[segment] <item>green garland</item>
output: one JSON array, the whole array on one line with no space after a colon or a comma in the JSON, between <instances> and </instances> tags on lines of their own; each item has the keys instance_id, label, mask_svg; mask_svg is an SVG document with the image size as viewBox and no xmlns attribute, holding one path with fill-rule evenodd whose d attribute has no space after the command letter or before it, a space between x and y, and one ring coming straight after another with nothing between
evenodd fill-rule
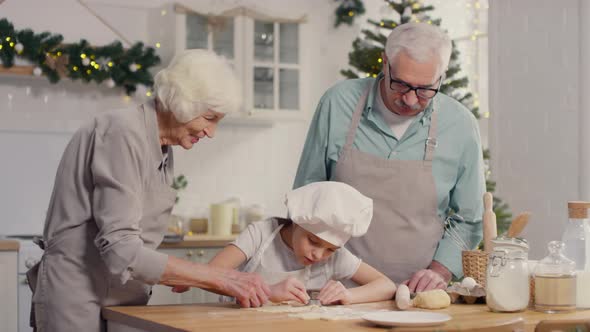
<instances>
[{"instance_id":1,"label":"green garland","mask_svg":"<svg viewBox=\"0 0 590 332\"><path fill-rule=\"evenodd\" d=\"M63 77L86 82L104 83L110 87L123 87L128 95L135 92L139 84L149 87L153 86L153 76L148 70L161 62L153 47L145 47L140 41L128 49L123 48L121 42L115 41L108 45L99 47L92 47L87 41L82 39L79 43L62 44L63 39L62 35L45 32L37 34L30 29L20 30L15 30L13 24L3 17L0 21L0 60L5 68L13 67L16 56L28 60L35 68L33 73L38 76L45 75L51 83L56 83Z\"/></svg>"}]
</instances>

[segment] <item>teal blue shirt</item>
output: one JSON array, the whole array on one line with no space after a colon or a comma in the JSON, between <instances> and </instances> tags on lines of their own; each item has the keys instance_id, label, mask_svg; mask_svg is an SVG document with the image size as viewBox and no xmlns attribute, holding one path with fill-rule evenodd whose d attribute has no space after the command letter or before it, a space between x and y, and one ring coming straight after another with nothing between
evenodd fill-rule
<instances>
[{"instance_id":1,"label":"teal blue shirt","mask_svg":"<svg viewBox=\"0 0 590 332\"><path fill-rule=\"evenodd\" d=\"M434 107L438 115L437 142L433 163L433 171L438 201L438 213L442 223L450 209L462 216L466 221L457 228L467 244L474 248L478 245L482 238L482 228L481 223L483 211L482 197L485 191L485 184L480 136L477 121L467 108L451 97L439 93L422 113L418 114L401 138L396 138L379 111L373 107L377 94L378 83L374 85L369 95L356 135L353 146L357 149L385 159L412 160L423 160L431 115ZM328 90L320 100L311 123L295 179L294 189L313 182L330 180L334 174L339 154L345 143L345 139L355 107L363 92L369 85L382 78L382 73L376 78L353 79L340 82ZM458 278L462 276L461 250L450 237L444 236L439 242L434 259L444 265Z\"/></svg>"}]
</instances>

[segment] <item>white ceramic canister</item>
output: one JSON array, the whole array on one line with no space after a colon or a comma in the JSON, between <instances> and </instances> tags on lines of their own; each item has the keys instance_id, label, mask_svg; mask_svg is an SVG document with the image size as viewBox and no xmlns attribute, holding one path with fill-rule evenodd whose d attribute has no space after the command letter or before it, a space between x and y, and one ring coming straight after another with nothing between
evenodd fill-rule
<instances>
[{"instance_id":1,"label":"white ceramic canister","mask_svg":"<svg viewBox=\"0 0 590 332\"><path fill-rule=\"evenodd\" d=\"M210 212L211 234L217 236L230 236L232 233L232 227L234 215L234 207L232 204L222 203L217 204L210 204Z\"/></svg>"}]
</instances>

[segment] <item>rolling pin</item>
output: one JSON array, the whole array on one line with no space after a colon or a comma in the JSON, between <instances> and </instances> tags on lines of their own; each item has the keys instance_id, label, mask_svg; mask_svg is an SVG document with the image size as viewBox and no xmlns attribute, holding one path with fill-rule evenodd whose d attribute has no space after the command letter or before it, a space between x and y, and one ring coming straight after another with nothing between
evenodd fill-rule
<instances>
[{"instance_id":1,"label":"rolling pin","mask_svg":"<svg viewBox=\"0 0 590 332\"><path fill-rule=\"evenodd\" d=\"M484 251L488 253L491 252L492 247L492 243L491 241L497 237L496 215L493 211L493 197L490 192L486 192L483 197L484 203L483 226L484 247Z\"/></svg>"}]
</instances>

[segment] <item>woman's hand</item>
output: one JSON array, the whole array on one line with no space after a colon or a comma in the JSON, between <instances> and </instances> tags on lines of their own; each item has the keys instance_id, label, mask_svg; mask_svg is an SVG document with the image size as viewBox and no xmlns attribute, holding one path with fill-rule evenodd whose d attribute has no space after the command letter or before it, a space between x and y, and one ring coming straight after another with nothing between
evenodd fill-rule
<instances>
[{"instance_id":1,"label":"woman's hand","mask_svg":"<svg viewBox=\"0 0 590 332\"><path fill-rule=\"evenodd\" d=\"M342 283L338 281L330 280L321 290L318 299L322 305L341 303L342 305L351 304L352 300L352 294Z\"/></svg>"},{"instance_id":2,"label":"woman's hand","mask_svg":"<svg viewBox=\"0 0 590 332\"><path fill-rule=\"evenodd\" d=\"M189 290L191 288L188 286L172 286L171 292L172 291L174 293L183 293Z\"/></svg>"},{"instance_id":3,"label":"woman's hand","mask_svg":"<svg viewBox=\"0 0 590 332\"><path fill-rule=\"evenodd\" d=\"M271 293L270 300L274 302L290 301L293 300L305 304L309 301L309 296L307 295L305 287L300 281L293 277L289 277L281 282L270 286Z\"/></svg>"},{"instance_id":4,"label":"woman's hand","mask_svg":"<svg viewBox=\"0 0 590 332\"><path fill-rule=\"evenodd\" d=\"M192 262L173 256L168 256L168 261L165 270L160 279L159 283L173 287L176 289L181 290L186 286L201 288L219 294L235 297L238 303L243 307L258 307L266 303L271 293L269 287L259 275L252 273L246 273L223 267L216 267Z\"/></svg>"},{"instance_id":5,"label":"woman's hand","mask_svg":"<svg viewBox=\"0 0 590 332\"><path fill-rule=\"evenodd\" d=\"M241 272L233 270L225 270L223 274L220 277L221 286L219 290L222 294L231 296L236 298L238 304L243 307L247 308L252 307L259 307L268 302L269 297L271 294L270 288L258 274Z\"/></svg>"}]
</instances>

